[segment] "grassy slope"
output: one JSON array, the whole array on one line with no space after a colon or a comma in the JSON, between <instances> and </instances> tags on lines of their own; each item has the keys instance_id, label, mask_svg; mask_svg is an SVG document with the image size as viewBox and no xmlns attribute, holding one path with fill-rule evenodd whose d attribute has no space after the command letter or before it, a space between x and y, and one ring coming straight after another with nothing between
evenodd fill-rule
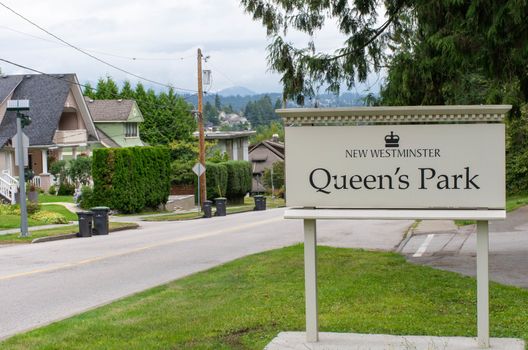
<instances>
[{"instance_id":1,"label":"grassy slope","mask_svg":"<svg viewBox=\"0 0 528 350\"><path fill-rule=\"evenodd\" d=\"M506 201L506 211L509 212L519 208L523 206L528 205L528 194L516 194L518 195L508 196L508 197ZM476 223L476 221L472 220L455 220L455 224L458 226L470 225Z\"/></svg>"},{"instance_id":2,"label":"grassy slope","mask_svg":"<svg viewBox=\"0 0 528 350\"><path fill-rule=\"evenodd\" d=\"M62 205L52 204L48 205L41 205L41 210L49 211L58 213L66 217L68 221L77 221L77 215L71 212ZM16 215L0 215L0 229L5 229L20 228L20 216ZM45 225L47 223L29 218L28 217L28 222L29 226L36 226Z\"/></svg>"},{"instance_id":3,"label":"grassy slope","mask_svg":"<svg viewBox=\"0 0 528 350\"><path fill-rule=\"evenodd\" d=\"M1 349L261 349L281 330L304 330L303 254L302 245L291 247L251 256L147 291L74 317L12 338L0 344ZM407 263L403 257L397 254L319 247L319 274L320 326L322 331L373 333L476 336L476 284L474 279L453 273ZM528 291L491 283L490 290L491 336L528 338Z\"/></svg>"},{"instance_id":4,"label":"grassy slope","mask_svg":"<svg viewBox=\"0 0 528 350\"><path fill-rule=\"evenodd\" d=\"M155 216L143 218L144 221L174 221L192 219L203 217L202 213L194 213L183 213L179 214L171 213L171 214ZM247 212L254 210L254 199L251 197L244 197L244 204L232 205L228 204L226 210L228 214ZM285 206L285 200L280 198L273 199L273 200L269 197L267 197L267 209L281 207ZM213 205L213 216L216 211Z\"/></svg>"},{"instance_id":5,"label":"grassy slope","mask_svg":"<svg viewBox=\"0 0 528 350\"><path fill-rule=\"evenodd\" d=\"M30 237L19 237L20 233L3 235L0 235L0 244L23 243L30 243L34 239L44 237L54 236L64 234L76 233L79 232L78 225L69 225L65 226L33 231L30 232ZM109 222L109 231L113 230L126 227L131 228L136 228L137 224L133 223L119 222Z\"/></svg>"},{"instance_id":6,"label":"grassy slope","mask_svg":"<svg viewBox=\"0 0 528 350\"><path fill-rule=\"evenodd\" d=\"M47 203L66 202L73 203L73 196L58 196L40 193L38 199L39 203Z\"/></svg>"}]
</instances>

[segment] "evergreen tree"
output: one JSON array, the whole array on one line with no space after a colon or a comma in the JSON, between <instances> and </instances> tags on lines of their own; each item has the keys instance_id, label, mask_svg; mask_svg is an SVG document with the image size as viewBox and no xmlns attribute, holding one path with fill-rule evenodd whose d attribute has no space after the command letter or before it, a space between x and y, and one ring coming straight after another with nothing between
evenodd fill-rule
<instances>
[{"instance_id":1,"label":"evergreen tree","mask_svg":"<svg viewBox=\"0 0 528 350\"><path fill-rule=\"evenodd\" d=\"M113 79L109 76L107 76L106 79L100 78L98 81L95 94L96 99L114 99L118 98L119 94L119 90L117 85Z\"/></svg>"},{"instance_id":2,"label":"evergreen tree","mask_svg":"<svg viewBox=\"0 0 528 350\"><path fill-rule=\"evenodd\" d=\"M133 99L135 98L135 94L133 89L132 88L130 81L126 80L125 81L120 91L119 95L121 99Z\"/></svg>"},{"instance_id":3,"label":"evergreen tree","mask_svg":"<svg viewBox=\"0 0 528 350\"><path fill-rule=\"evenodd\" d=\"M220 98L221 97L217 94L215 94L215 107L217 110L218 111L222 110L222 104Z\"/></svg>"},{"instance_id":4,"label":"evergreen tree","mask_svg":"<svg viewBox=\"0 0 528 350\"><path fill-rule=\"evenodd\" d=\"M96 96L95 92L93 88L89 82L86 82L84 85L83 95L88 97L91 99L95 99L96 97Z\"/></svg>"}]
</instances>

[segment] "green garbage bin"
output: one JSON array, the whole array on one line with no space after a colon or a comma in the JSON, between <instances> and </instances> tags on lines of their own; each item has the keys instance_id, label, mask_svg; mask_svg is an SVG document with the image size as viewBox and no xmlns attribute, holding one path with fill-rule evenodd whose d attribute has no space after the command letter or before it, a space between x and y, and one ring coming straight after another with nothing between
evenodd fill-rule
<instances>
[{"instance_id":1,"label":"green garbage bin","mask_svg":"<svg viewBox=\"0 0 528 350\"><path fill-rule=\"evenodd\" d=\"M90 209L93 213L94 229L93 235L109 235L109 214L110 208L101 206L102 207L94 207Z\"/></svg>"}]
</instances>

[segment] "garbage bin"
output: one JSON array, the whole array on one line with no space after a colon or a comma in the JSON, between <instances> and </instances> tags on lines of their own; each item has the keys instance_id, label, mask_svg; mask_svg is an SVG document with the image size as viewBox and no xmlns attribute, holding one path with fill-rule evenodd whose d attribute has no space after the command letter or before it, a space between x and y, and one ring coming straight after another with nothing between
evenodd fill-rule
<instances>
[{"instance_id":1,"label":"garbage bin","mask_svg":"<svg viewBox=\"0 0 528 350\"><path fill-rule=\"evenodd\" d=\"M203 204L203 210L204 214L203 217L206 218L211 218L212 216L212 201L208 200L205 200Z\"/></svg>"},{"instance_id":2,"label":"garbage bin","mask_svg":"<svg viewBox=\"0 0 528 350\"><path fill-rule=\"evenodd\" d=\"M217 198L215 199L216 211L216 216L226 216L226 205L227 199L225 198Z\"/></svg>"},{"instance_id":3,"label":"garbage bin","mask_svg":"<svg viewBox=\"0 0 528 350\"><path fill-rule=\"evenodd\" d=\"M254 197L255 205L254 210L257 211L261 211L266 210L266 197L262 195L255 195Z\"/></svg>"},{"instance_id":4,"label":"garbage bin","mask_svg":"<svg viewBox=\"0 0 528 350\"><path fill-rule=\"evenodd\" d=\"M79 231L77 235L79 237L91 237L92 235L92 224L93 212L87 211L83 211L85 212L77 212L79 225Z\"/></svg>"},{"instance_id":5,"label":"garbage bin","mask_svg":"<svg viewBox=\"0 0 528 350\"><path fill-rule=\"evenodd\" d=\"M110 208L106 207L94 207L90 209L93 213L94 229L93 235L109 235L109 219L108 215Z\"/></svg>"}]
</instances>

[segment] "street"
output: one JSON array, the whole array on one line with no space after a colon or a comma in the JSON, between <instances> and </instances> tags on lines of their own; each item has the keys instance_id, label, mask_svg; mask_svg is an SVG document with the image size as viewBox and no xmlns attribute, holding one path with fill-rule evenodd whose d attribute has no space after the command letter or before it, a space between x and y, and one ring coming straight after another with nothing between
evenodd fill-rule
<instances>
[{"instance_id":1,"label":"street","mask_svg":"<svg viewBox=\"0 0 528 350\"><path fill-rule=\"evenodd\" d=\"M173 222L141 222L141 229L113 233L108 236L98 236L37 244L0 247L0 294L3 298L0 322L0 338L50 323L129 295L244 256L301 242L303 238L301 220L282 220L284 209L274 209L261 212L253 212L208 219ZM393 250L399 245L412 222L405 221L327 221L318 223L319 244L370 249ZM131 221L125 217L121 221Z\"/></svg>"},{"instance_id":2,"label":"street","mask_svg":"<svg viewBox=\"0 0 528 350\"><path fill-rule=\"evenodd\" d=\"M462 227L458 229L453 225L446 227L439 224L435 225L441 229L428 232L420 232L400 246L400 251L407 256L408 260L415 263L428 265L433 267L457 272L471 276L476 276L476 234L475 225ZM490 280L519 287L528 288L528 205L507 214L507 220L490 222L489 259L489 266Z\"/></svg>"}]
</instances>

